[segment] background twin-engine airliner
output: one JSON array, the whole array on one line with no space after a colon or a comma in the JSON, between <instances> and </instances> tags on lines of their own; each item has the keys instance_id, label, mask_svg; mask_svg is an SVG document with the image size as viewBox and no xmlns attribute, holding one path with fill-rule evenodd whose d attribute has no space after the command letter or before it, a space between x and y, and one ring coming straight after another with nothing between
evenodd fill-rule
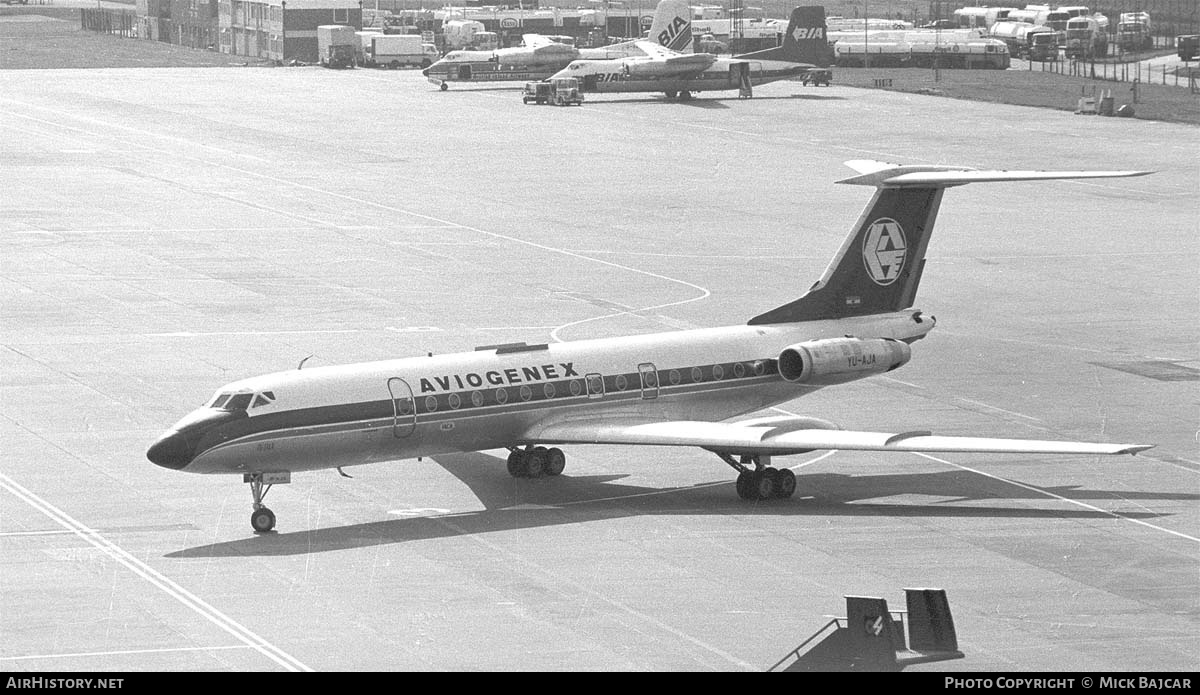
<instances>
[{"instance_id":1,"label":"background twin-engine airliner","mask_svg":"<svg viewBox=\"0 0 1200 695\"><path fill-rule=\"evenodd\" d=\"M208 402L179 421L150 447L146 457L159 466L187 472L242 475L253 493L252 528L259 533L273 529L276 516L261 503L271 484L290 482L290 473L467 451L508 448L508 472L519 478L561 474L566 460L558 445L589 444L684 446L708 449L737 472L737 493L745 500L791 497L797 484L792 470L770 466L772 457L825 449L893 451L1094 454L1135 453L1150 447L1141 445L937 436L923 430L892 433L843 430L831 422L809 417L768 417L732 422L728 419L798 398L822 388L890 371L910 361L912 344L934 329L935 319L912 308L932 230L945 188L978 182L1137 176L1149 171L986 171L947 166L904 166L857 160L847 163L860 174L839 182L876 187L873 198L819 281L800 298L734 326L552 344L510 344L481 347L472 352L287 371L239 380L220 388Z\"/></svg>"},{"instance_id":2,"label":"background twin-engine airliner","mask_svg":"<svg viewBox=\"0 0 1200 695\"><path fill-rule=\"evenodd\" d=\"M800 6L793 9L781 46L729 57L720 57L705 53L680 53L658 45L644 45L645 55L626 56L614 59L596 60L581 56L552 77L573 77L580 80L582 92L603 93L662 92L670 99L689 100L693 92L735 90L743 97L752 96L753 86L801 76L814 68L831 65L833 54L827 42L825 12L822 6Z\"/></svg>"},{"instance_id":3,"label":"background twin-engine airliner","mask_svg":"<svg viewBox=\"0 0 1200 695\"><path fill-rule=\"evenodd\" d=\"M490 51L472 50L452 50L421 73L445 92L449 82L495 82L541 80L548 78L577 59L613 59L632 56L645 56L647 51L659 48L686 53L692 53L691 8L687 0L661 0L657 6L646 40L634 39L602 47L581 49L552 41L543 35L523 34L522 45Z\"/></svg>"}]
</instances>

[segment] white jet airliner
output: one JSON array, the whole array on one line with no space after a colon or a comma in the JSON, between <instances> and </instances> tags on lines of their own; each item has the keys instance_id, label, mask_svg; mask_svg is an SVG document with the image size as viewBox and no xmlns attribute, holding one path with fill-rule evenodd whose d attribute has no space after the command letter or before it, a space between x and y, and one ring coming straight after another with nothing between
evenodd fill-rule
<instances>
[{"instance_id":1,"label":"white jet airliner","mask_svg":"<svg viewBox=\"0 0 1200 695\"><path fill-rule=\"evenodd\" d=\"M891 371L910 361L911 345L933 329L936 320L913 307L932 230L945 188L979 182L1139 176L1145 171L985 171L959 167L848 162L859 174L839 183L875 186L875 195L819 281L802 297L735 326L552 344L509 344L481 347L471 352L280 372L236 381L219 389L207 403L182 419L151 446L146 455L156 465L186 472L242 475L253 494L252 528L258 533L273 529L276 516L261 503L271 484L290 482L291 473L468 451L507 448L509 474L518 477L555 476L564 470L565 456L557 444L607 444L699 447L710 451L738 472L736 490L742 499L790 498L797 484L791 469L770 467L771 457L828 449L888 451L1080 454L1135 453L1150 447L1141 445L938 436L922 430L891 433L842 430L831 422L809 417L774 416L733 422L727 421L831 386Z\"/></svg>"}]
</instances>

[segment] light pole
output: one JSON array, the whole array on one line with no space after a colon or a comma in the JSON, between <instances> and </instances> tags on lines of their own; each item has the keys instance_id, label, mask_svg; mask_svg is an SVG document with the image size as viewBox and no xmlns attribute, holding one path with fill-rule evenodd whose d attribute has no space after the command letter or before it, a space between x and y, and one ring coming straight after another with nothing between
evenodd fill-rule
<instances>
[{"instance_id":1,"label":"light pole","mask_svg":"<svg viewBox=\"0 0 1200 695\"><path fill-rule=\"evenodd\" d=\"M868 8L868 0L863 0L864 41L864 69L869 68L869 31Z\"/></svg>"}]
</instances>

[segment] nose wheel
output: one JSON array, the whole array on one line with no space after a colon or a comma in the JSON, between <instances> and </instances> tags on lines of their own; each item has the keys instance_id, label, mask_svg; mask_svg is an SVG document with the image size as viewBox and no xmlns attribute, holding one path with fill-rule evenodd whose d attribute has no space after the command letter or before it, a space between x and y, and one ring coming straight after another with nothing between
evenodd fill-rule
<instances>
[{"instance_id":1,"label":"nose wheel","mask_svg":"<svg viewBox=\"0 0 1200 695\"><path fill-rule=\"evenodd\" d=\"M256 533L265 533L273 530L276 522L276 518L273 511L264 506L257 509L252 513L251 520L252 527Z\"/></svg>"},{"instance_id":2,"label":"nose wheel","mask_svg":"<svg viewBox=\"0 0 1200 695\"><path fill-rule=\"evenodd\" d=\"M272 531L276 524L275 514L263 504L263 500L273 485L290 483L290 472L283 472L253 473L244 474L243 480L250 485L253 498L253 511L251 517L251 526L255 533L267 533Z\"/></svg>"}]
</instances>

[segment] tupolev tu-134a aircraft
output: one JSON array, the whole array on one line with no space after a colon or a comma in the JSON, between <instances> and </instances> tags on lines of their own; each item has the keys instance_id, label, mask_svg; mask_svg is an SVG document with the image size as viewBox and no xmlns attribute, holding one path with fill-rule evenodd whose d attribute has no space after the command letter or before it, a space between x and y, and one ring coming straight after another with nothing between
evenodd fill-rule
<instances>
[{"instance_id":1,"label":"tupolev tu-134a aircraft","mask_svg":"<svg viewBox=\"0 0 1200 695\"><path fill-rule=\"evenodd\" d=\"M451 82L495 82L541 80L548 78L575 60L583 58L603 60L634 56L645 56L648 46L688 53L692 52L691 8L687 0L661 0L657 6L646 40L636 39L596 48L578 48L555 42L539 34L524 34L522 45L492 51L466 50L452 50L421 73L444 92Z\"/></svg>"},{"instance_id":2,"label":"tupolev tu-134a aircraft","mask_svg":"<svg viewBox=\"0 0 1200 695\"><path fill-rule=\"evenodd\" d=\"M818 282L798 299L754 317L743 325L551 344L509 344L480 347L470 352L287 371L244 379L222 386L206 404L181 419L147 449L148 460L165 468L197 473L242 475L253 495L252 527L257 533L272 530L276 518L262 500L272 484L290 482L291 473L468 451L508 449L507 471L514 477L556 476L564 470L565 456L559 445L586 444L700 447L713 453L737 472L736 492L743 499L789 498L797 482L791 469L771 467L771 458L820 450L1068 454L1133 454L1148 445L941 436L925 431L879 432L847 430L815 417L775 416L729 421L835 385L893 371L909 361L913 344L934 329L935 318L913 308L928 244L945 188L972 183L1139 176L1147 171L990 171L939 165L895 165L869 161L846 162L859 173L838 183L875 186L874 196Z\"/></svg>"}]
</instances>

